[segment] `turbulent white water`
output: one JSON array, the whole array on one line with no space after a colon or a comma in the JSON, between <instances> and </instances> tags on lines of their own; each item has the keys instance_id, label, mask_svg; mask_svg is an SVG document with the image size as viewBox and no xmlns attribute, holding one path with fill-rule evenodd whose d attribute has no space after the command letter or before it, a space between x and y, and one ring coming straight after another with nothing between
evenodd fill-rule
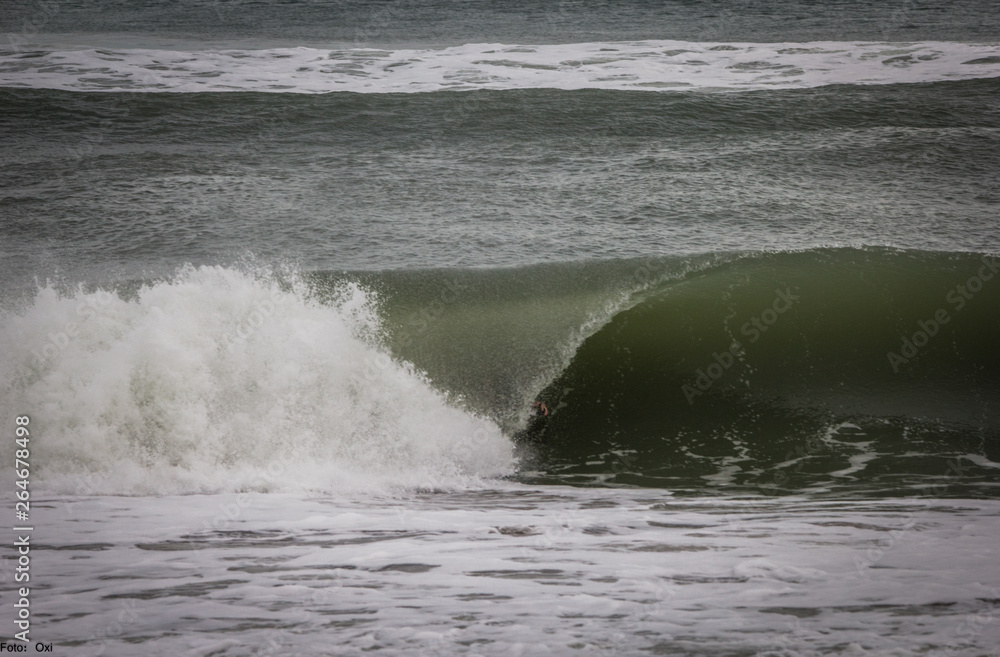
<instances>
[{"instance_id":1,"label":"turbulent white water","mask_svg":"<svg viewBox=\"0 0 1000 657\"><path fill-rule=\"evenodd\" d=\"M334 304L314 302L303 284L281 286L272 278L219 267L187 268L171 279L146 285L127 298L103 291L62 293L46 286L19 311L8 311L0 320L0 411L6 417L31 414L32 454L37 467L32 485L72 493L155 494L222 491L343 490L462 486L512 471L512 445L493 422L473 416L453 405L410 365L393 360L379 345L380 330L371 295L356 286L343 286ZM4 452L5 466L14 454Z\"/></svg>"},{"instance_id":2,"label":"turbulent white water","mask_svg":"<svg viewBox=\"0 0 1000 657\"><path fill-rule=\"evenodd\" d=\"M995 567L998 502L906 500L820 502L799 498L677 500L665 491L510 486L475 492L424 494L413 499L244 494L143 498L49 497L35 514L34 545L52 548L32 552L33 608L46 616L31 636L88 655L365 655L650 655L805 657L834 654L855 657L898 657L921 654L960 657L996 656L1000 638L1000 573Z\"/></svg>"},{"instance_id":3,"label":"turbulent white water","mask_svg":"<svg viewBox=\"0 0 1000 657\"><path fill-rule=\"evenodd\" d=\"M170 91L174 92L251 91L314 93L345 91L362 93L425 92L448 90L536 88L640 90L673 89L725 89L736 90L802 88L838 84L883 84L949 81L1000 76L1000 45L945 42L901 43L845 42L778 43L700 43L681 41L642 41L538 45L471 44L440 49L408 50L286 48L189 52L151 49L8 52L0 55L0 86L42 88L83 91Z\"/></svg>"}]
</instances>

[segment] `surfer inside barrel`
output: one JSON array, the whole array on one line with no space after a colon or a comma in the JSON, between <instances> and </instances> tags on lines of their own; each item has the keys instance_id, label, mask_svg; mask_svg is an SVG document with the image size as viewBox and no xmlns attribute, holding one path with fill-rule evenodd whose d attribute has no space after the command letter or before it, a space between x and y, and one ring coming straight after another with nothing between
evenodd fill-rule
<instances>
[{"instance_id":1,"label":"surfer inside barrel","mask_svg":"<svg viewBox=\"0 0 1000 657\"><path fill-rule=\"evenodd\" d=\"M532 407L526 428L520 431L515 434L515 439L520 442L540 442L544 436L550 415L547 405L544 402L536 401L532 404Z\"/></svg>"}]
</instances>

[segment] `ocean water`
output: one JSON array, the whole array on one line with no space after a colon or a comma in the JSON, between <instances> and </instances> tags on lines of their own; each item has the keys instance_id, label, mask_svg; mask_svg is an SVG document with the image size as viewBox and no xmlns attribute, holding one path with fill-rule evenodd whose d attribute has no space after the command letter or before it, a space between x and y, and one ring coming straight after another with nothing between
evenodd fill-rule
<instances>
[{"instance_id":1,"label":"ocean water","mask_svg":"<svg viewBox=\"0 0 1000 657\"><path fill-rule=\"evenodd\" d=\"M30 642L81 655L399 655L1000 656L1000 571L995 562L1000 505L1000 9L987 1L457 2L358 2L211 0L142 3L14 0L0 6L0 403L7 439L0 460L11 529L0 567L2 640L15 644L21 587L30 585ZM16 580L18 563L17 537L30 536L30 581ZM528 417L536 399L551 409L541 426ZM26 488L30 510L14 515Z\"/></svg>"}]
</instances>

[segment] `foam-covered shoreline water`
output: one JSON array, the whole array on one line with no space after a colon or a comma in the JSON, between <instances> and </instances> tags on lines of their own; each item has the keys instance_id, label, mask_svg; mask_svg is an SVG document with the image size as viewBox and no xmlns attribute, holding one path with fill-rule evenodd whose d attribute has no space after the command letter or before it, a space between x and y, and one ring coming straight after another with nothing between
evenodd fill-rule
<instances>
[{"instance_id":1,"label":"foam-covered shoreline water","mask_svg":"<svg viewBox=\"0 0 1000 657\"><path fill-rule=\"evenodd\" d=\"M952 81L1000 76L1000 45L945 42L890 43L886 42L733 43L672 41L582 43L551 45L470 44L439 49L413 50L287 48L207 51L133 50L14 51L0 52L0 86L86 91L185 92L257 91L281 93L408 93L450 90L542 88L564 89L653 90L715 89L736 90L806 88L836 84L885 84Z\"/></svg>"},{"instance_id":2,"label":"foam-covered shoreline water","mask_svg":"<svg viewBox=\"0 0 1000 657\"><path fill-rule=\"evenodd\" d=\"M994 565L1000 503L995 500L885 500L822 502L799 497L678 499L663 491L501 485L483 491L420 494L407 498L240 494L139 497L45 497L37 514L32 581L40 585L31 604L46 613L37 634L89 656L142 654L240 657L285 654L327 656L334 641L336 654L511 656L683 654L692 657L934 654L961 657L993 656L1000 639L1000 574Z\"/></svg>"}]
</instances>

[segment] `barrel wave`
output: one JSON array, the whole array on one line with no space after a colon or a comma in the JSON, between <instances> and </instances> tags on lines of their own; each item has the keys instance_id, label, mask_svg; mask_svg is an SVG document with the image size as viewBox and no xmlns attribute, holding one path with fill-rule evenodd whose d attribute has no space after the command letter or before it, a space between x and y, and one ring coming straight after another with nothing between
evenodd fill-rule
<instances>
[{"instance_id":1,"label":"barrel wave","mask_svg":"<svg viewBox=\"0 0 1000 657\"><path fill-rule=\"evenodd\" d=\"M87 287L46 284L20 301L5 301L2 404L5 409L42 408L37 424L47 437L38 449L40 483L69 492L199 492L221 490L354 490L464 486L501 477L544 483L647 486L700 495L739 492L994 496L1000 467L1000 259L991 254L926 252L878 247L735 253L544 264L526 267L320 272L247 267L187 267L166 278ZM534 400L544 401L552 413L532 441L519 441Z\"/></svg>"},{"instance_id":2,"label":"barrel wave","mask_svg":"<svg viewBox=\"0 0 1000 657\"><path fill-rule=\"evenodd\" d=\"M629 304L580 345L569 364L539 395L554 410L536 463L539 476L585 483L649 485L698 490L740 487L786 492L790 489L881 490L895 494L988 494L1000 466L1000 349L995 338L1000 321L1000 261L986 255L908 252L885 249L829 249L804 252L747 255L639 291Z\"/></svg>"}]
</instances>

